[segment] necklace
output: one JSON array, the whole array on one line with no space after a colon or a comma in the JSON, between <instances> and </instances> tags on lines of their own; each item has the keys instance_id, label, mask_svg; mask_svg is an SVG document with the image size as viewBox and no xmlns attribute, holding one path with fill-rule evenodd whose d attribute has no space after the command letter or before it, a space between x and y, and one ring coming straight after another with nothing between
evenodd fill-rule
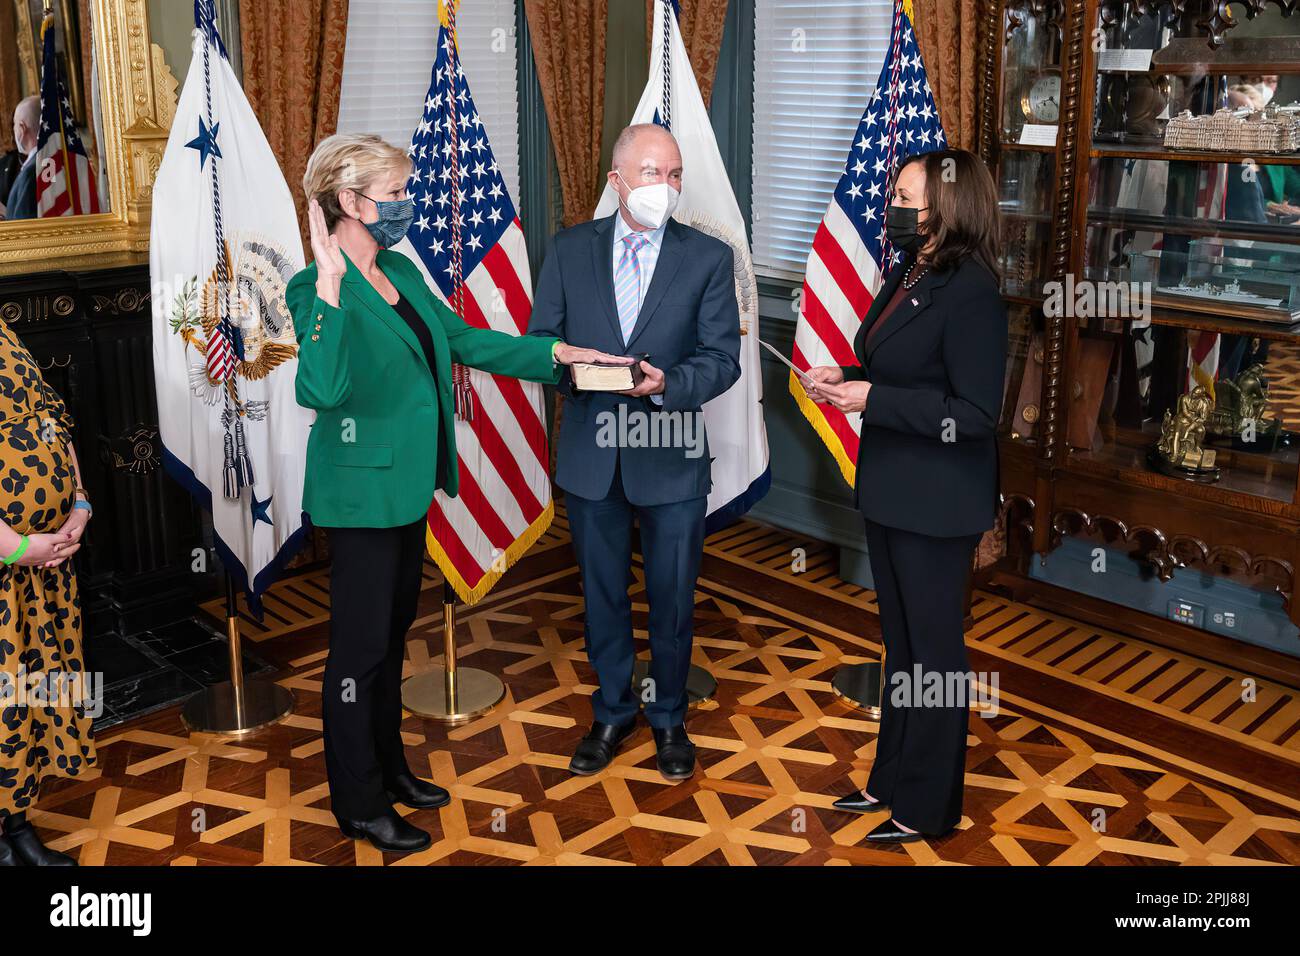
<instances>
[{"instance_id":1,"label":"necklace","mask_svg":"<svg viewBox=\"0 0 1300 956\"><path fill-rule=\"evenodd\" d=\"M918 273L913 277L912 273L918 263L914 262L909 268L902 281L904 288L909 290L912 289L929 270L928 264Z\"/></svg>"}]
</instances>

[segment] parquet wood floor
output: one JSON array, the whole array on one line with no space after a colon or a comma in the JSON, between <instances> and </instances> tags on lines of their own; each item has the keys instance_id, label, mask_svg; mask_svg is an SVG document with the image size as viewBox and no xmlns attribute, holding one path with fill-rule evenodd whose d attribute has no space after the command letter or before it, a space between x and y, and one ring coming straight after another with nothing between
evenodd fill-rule
<instances>
[{"instance_id":1,"label":"parquet wood floor","mask_svg":"<svg viewBox=\"0 0 1300 956\"><path fill-rule=\"evenodd\" d=\"M603 775L575 779L564 768L589 722L593 679L582 648L582 600L562 512L551 531L480 606L460 612L461 662L503 675L508 697L494 712L454 729L410 714L402 725L413 769L452 789L453 803L438 811L405 811L435 839L421 854L396 859L342 837L329 814L318 703L328 615L328 575L313 573L278 584L264 623L244 620L243 631L298 699L292 718L237 744L183 731L176 708L115 728L100 740L98 775L49 788L33 818L52 844L89 864L567 865L1300 864L1300 693L1232 670L986 594L977 594L968 641L972 669L996 681L996 708L970 719L965 816L958 831L942 840L882 849L861 845L877 819L836 813L831 800L866 780L878 726L834 697L828 682L840 665L875 658L880 648L873 593L838 579L833 548L746 520L709 538L696 600L696 662L709 668L720 682L717 696L687 717L701 766L691 781L670 785L655 771L653 740L644 726ZM408 676L441 659L441 575L429 562L419 618L408 639ZM635 624L644 627L646 610L638 567L634 592ZM793 550L803 549L806 565L792 571Z\"/></svg>"}]
</instances>

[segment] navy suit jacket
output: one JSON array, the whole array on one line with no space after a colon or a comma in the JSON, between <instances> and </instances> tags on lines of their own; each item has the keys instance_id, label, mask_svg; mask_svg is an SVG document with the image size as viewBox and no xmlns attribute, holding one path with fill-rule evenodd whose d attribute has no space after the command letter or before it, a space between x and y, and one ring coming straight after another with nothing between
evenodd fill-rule
<instances>
[{"instance_id":1,"label":"navy suit jacket","mask_svg":"<svg viewBox=\"0 0 1300 956\"><path fill-rule=\"evenodd\" d=\"M739 321L731 246L674 220L667 222L655 271L628 343L623 342L613 288L613 216L576 225L557 234L540 274L528 334L559 337L566 343L617 355L649 353L648 362L665 372L663 404L611 393L574 391L567 367L557 387L566 396L557 451L556 485L587 499L602 500L609 492L616 464L621 461L623 491L632 504L648 506L680 502L707 495L711 486L709 453L703 431L702 405L728 390L739 378ZM621 447L606 440L625 413L687 417L679 428L699 428L696 447L651 447L625 442ZM668 421L658 418L656 427L662 434Z\"/></svg>"},{"instance_id":2,"label":"navy suit jacket","mask_svg":"<svg viewBox=\"0 0 1300 956\"><path fill-rule=\"evenodd\" d=\"M7 200L6 211L7 220L36 219L35 158L34 153L21 167L13 183Z\"/></svg>"}]
</instances>

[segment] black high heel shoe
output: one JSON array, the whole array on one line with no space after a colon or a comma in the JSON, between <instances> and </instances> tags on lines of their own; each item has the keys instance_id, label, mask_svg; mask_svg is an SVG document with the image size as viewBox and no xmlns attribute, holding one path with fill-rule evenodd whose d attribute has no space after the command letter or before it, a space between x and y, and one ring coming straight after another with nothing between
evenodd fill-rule
<instances>
[{"instance_id":1,"label":"black high heel shoe","mask_svg":"<svg viewBox=\"0 0 1300 956\"><path fill-rule=\"evenodd\" d=\"M394 811L390 809L388 813L370 820L354 821L336 817L339 828L348 837L355 840L366 839L380 851L396 853L411 853L425 848L432 843L430 834L409 823Z\"/></svg>"},{"instance_id":2,"label":"black high heel shoe","mask_svg":"<svg viewBox=\"0 0 1300 956\"><path fill-rule=\"evenodd\" d=\"M866 840L875 843L906 843L923 841L940 837L945 834L929 834L921 832L910 832L902 829L891 817L868 834Z\"/></svg>"},{"instance_id":3,"label":"black high heel shoe","mask_svg":"<svg viewBox=\"0 0 1300 956\"><path fill-rule=\"evenodd\" d=\"M865 797L860 789L835 800L833 806L837 809L844 811L858 813L873 813L885 809L888 805L884 800L870 800Z\"/></svg>"},{"instance_id":4,"label":"black high heel shoe","mask_svg":"<svg viewBox=\"0 0 1300 956\"><path fill-rule=\"evenodd\" d=\"M22 865L8 839L0 834L0 867L12 866L16 867Z\"/></svg>"}]
</instances>

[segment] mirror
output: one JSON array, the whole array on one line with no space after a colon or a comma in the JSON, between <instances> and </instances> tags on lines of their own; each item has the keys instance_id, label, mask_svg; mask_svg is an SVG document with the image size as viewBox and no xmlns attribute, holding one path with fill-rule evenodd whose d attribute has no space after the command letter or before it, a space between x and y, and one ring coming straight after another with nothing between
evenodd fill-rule
<instances>
[{"instance_id":1,"label":"mirror","mask_svg":"<svg viewBox=\"0 0 1300 956\"><path fill-rule=\"evenodd\" d=\"M100 103L96 46L93 35L92 0L0 0L0 220L0 231L15 221L98 214L109 211L110 199Z\"/></svg>"},{"instance_id":2,"label":"mirror","mask_svg":"<svg viewBox=\"0 0 1300 956\"><path fill-rule=\"evenodd\" d=\"M78 196L85 200L78 209L68 208L66 214L0 222L0 276L48 271L110 268L147 261L153 183L174 115L177 87L162 50L151 41L148 0L0 0L0 108L41 90L41 23L48 9L53 27L53 59L65 84L60 111L49 113L56 123L62 114L76 131L86 158L73 161L73 169L90 171L79 181ZM14 148L12 117L0 116L0 156ZM44 168L41 175L54 178L65 160L61 149L57 163ZM93 184L98 212L87 197ZM177 0L165 0L169 10L183 5Z\"/></svg>"}]
</instances>

